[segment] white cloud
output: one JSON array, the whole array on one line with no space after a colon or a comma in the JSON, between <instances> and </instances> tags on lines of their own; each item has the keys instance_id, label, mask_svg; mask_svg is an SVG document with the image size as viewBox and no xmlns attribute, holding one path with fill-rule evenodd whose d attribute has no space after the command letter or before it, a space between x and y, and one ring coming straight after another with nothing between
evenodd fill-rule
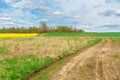
<instances>
[{"instance_id":1,"label":"white cloud","mask_svg":"<svg viewBox=\"0 0 120 80\"><path fill-rule=\"evenodd\" d=\"M12 1L14 0L5 0L5 2L10 3L14 2Z\"/></svg>"},{"instance_id":2,"label":"white cloud","mask_svg":"<svg viewBox=\"0 0 120 80\"><path fill-rule=\"evenodd\" d=\"M3 25L0 25L0 27L5 26L11 26L11 25L15 26L19 25L17 26L21 25L25 25L30 26L35 25L38 23L34 21L36 20L33 19L37 19L37 16L28 11L24 11L20 9L14 9L10 11L8 9L4 9L4 13L0 15L0 23Z\"/></svg>"},{"instance_id":3,"label":"white cloud","mask_svg":"<svg viewBox=\"0 0 120 80\"><path fill-rule=\"evenodd\" d=\"M12 20L12 18L6 17L1 17L0 20Z\"/></svg>"},{"instance_id":4,"label":"white cloud","mask_svg":"<svg viewBox=\"0 0 120 80\"><path fill-rule=\"evenodd\" d=\"M12 25L16 24L13 22L4 22L0 23L1 24L3 24L8 25L8 24Z\"/></svg>"},{"instance_id":5,"label":"white cloud","mask_svg":"<svg viewBox=\"0 0 120 80\"><path fill-rule=\"evenodd\" d=\"M38 24L40 21L44 21L47 22L49 20L47 19L41 19L37 20Z\"/></svg>"},{"instance_id":6,"label":"white cloud","mask_svg":"<svg viewBox=\"0 0 120 80\"><path fill-rule=\"evenodd\" d=\"M80 18L80 16L74 16L74 18Z\"/></svg>"},{"instance_id":7,"label":"white cloud","mask_svg":"<svg viewBox=\"0 0 120 80\"><path fill-rule=\"evenodd\" d=\"M7 21L11 21L13 19L10 17L11 16L5 13L4 13L0 15L0 21L4 22L2 21L6 22Z\"/></svg>"},{"instance_id":8,"label":"white cloud","mask_svg":"<svg viewBox=\"0 0 120 80\"><path fill-rule=\"evenodd\" d=\"M120 10L118 10L114 12L116 13L114 14L120 14Z\"/></svg>"},{"instance_id":9,"label":"white cloud","mask_svg":"<svg viewBox=\"0 0 120 80\"><path fill-rule=\"evenodd\" d=\"M10 1L7 1L13 8L22 9L37 10L40 11L38 10L43 11L49 11L52 10L48 7L41 4L46 1L42 0L41 1L35 0L22 0L15 2L17 1L8 0Z\"/></svg>"},{"instance_id":10,"label":"white cloud","mask_svg":"<svg viewBox=\"0 0 120 80\"><path fill-rule=\"evenodd\" d=\"M64 13L59 11L56 11L52 13L55 15L64 15Z\"/></svg>"},{"instance_id":11,"label":"white cloud","mask_svg":"<svg viewBox=\"0 0 120 80\"><path fill-rule=\"evenodd\" d=\"M8 18L9 14L3 13L2 16L7 16Z\"/></svg>"},{"instance_id":12,"label":"white cloud","mask_svg":"<svg viewBox=\"0 0 120 80\"><path fill-rule=\"evenodd\" d=\"M33 7L33 3L29 0L22 0L18 2L15 2L11 5L15 8L32 8Z\"/></svg>"}]
</instances>

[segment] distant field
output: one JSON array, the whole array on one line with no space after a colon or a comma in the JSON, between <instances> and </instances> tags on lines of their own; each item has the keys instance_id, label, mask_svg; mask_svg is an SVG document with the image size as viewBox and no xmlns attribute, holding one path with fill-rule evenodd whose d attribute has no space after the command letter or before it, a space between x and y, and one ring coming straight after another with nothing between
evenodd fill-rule
<instances>
[{"instance_id":1,"label":"distant field","mask_svg":"<svg viewBox=\"0 0 120 80\"><path fill-rule=\"evenodd\" d=\"M96 32L74 32L70 33L60 32L62 33L56 32L52 32L54 33L47 33L39 34L41 37L41 35L44 36L95 36L100 37L98 36L102 37L100 36L107 37L120 37L120 32L100 32L102 33ZM21 37L27 37L38 36L38 34L36 33L1 33L0 36L0 38L8 38Z\"/></svg>"},{"instance_id":2,"label":"distant field","mask_svg":"<svg viewBox=\"0 0 120 80\"><path fill-rule=\"evenodd\" d=\"M66 33L59 33L55 32L57 33L45 33L44 36L102 36L111 37L109 36L115 37L119 37L120 36L120 32L100 32L102 33L96 32L80 32Z\"/></svg>"},{"instance_id":3,"label":"distant field","mask_svg":"<svg viewBox=\"0 0 120 80\"><path fill-rule=\"evenodd\" d=\"M0 38L9 38L22 37L26 37L37 36L37 33L25 34L27 33L0 33Z\"/></svg>"}]
</instances>

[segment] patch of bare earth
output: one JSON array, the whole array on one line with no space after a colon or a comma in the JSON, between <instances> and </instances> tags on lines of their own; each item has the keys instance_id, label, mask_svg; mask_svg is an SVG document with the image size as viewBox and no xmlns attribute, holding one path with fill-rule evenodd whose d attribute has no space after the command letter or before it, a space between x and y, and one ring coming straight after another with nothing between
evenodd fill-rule
<instances>
[{"instance_id":1,"label":"patch of bare earth","mask_svg":"<svg viewBox=\"0 0 120 80\"><path fill-rule=\"evenodd\" d=\"M90 48L85 51L74 57L68 62L59 70L58 71L57 73L52 73L55 74L51 76L50 79L51 80L120 80L120 66L119 51L120 53L118 46L119 48L119 44L115 44L110 41L109 39L105 39L104 41Z\"/></svg>"}]
</instances>

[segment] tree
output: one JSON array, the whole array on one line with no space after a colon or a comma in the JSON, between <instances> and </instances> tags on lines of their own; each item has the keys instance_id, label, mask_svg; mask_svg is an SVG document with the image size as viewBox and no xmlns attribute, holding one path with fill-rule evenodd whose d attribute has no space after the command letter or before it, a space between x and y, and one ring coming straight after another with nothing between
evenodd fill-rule
<instances>
[{"instance_id":1,"label":"tree","mask_svg":"<svg viewBox=\"0 0 120 80\"><path fill-rule=\"evenodd\" d=\"M72 32L72 28L67 26L58 26L56 29L57 32Z\"/></svg>"},{"instance_id":2,"label":"tree","mask_svg":"<svg viewBox=\"0 0 120 80\"><path fill-rule=\"evenodd\" d=\"M40 32L46 33L47 31L48 33L48 28L46 22L44 21L40 21Z\"/></svg>"}]
</instances>

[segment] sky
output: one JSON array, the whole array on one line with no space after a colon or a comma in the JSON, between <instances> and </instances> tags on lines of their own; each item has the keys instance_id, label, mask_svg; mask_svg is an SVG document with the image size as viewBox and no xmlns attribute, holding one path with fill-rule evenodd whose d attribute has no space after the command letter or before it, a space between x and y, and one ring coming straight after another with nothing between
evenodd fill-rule
<instances>
[{"instance_id":1,"label":"sky","mask_svg":"<svg viewBox=\"0 0 120 80\"><path fill-rule=\"evenodd\" d=\"M84 29L85 31L94 32L119 32L120 30L120 0L0 0L0 27L4 27L21 26L26 26L24 27L33 26L39 26L39 22L42 21L44 21L50 26L62 25L73 26L80 29Z\"/></svg>"}]
</instances>

